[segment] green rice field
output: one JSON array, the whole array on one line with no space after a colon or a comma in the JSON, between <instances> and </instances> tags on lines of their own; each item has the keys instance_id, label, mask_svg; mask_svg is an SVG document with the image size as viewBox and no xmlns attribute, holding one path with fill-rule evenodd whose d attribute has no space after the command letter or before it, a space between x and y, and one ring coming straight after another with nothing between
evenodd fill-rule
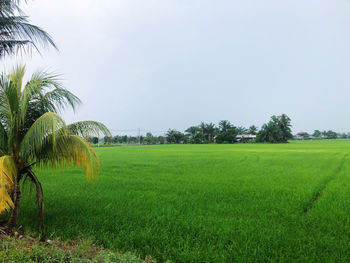
<instances>
[{"instance_id":1,"label":"green rice field","mask_svg":"<svg viewBox=\"0 0 350 263\"><path fill-rule=\"evenodd\" d=\"M127 146L96 148L101 162L101 172L98 182L92 185L87 183L82 172L78 169L37 171L45 191L46 221L46 232L48 236L59 237L64 240L75 239L83 237L92 238L99 244L116 251L130 251L145 258L148 254L159 261L192 262L350 262L350 141L343 140L293 142L286 144L184 145ZM20 224L26 228L37 229L37 219L33 193L26 188L20 216Z\"/></svg>"}]
</instances>

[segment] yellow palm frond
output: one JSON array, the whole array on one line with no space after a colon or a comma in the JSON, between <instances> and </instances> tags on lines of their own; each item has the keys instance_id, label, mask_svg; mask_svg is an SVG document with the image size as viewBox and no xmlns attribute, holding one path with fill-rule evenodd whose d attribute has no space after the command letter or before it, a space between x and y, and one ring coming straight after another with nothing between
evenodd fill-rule
<instances>
[{"instance_id":1,"label":"yellow palm frond","mask_svg":"<svg viewBox=\"0 0 350 263\"><path fill-rule=\"evenodd\" d=\"M86 138L93 136L99 136L101 132L104 136L112 136L112 135L109 129L103 124L99 122L93 121L78 121L80 122L75 122L70 124L67 126L70 134L80 136Z\"/></svg>"},{"instance_id":2,"label":"yellow palm frond","mask_svg":"<svg viewBox=\"0 0 350 263\"><path fill-rule=\"evenodd\" d=\"M3 156L1 157L0 158L0 214L13 208L14 206L13 202L10 196L10 193L13 189L16 178L16 167L12 157L10 156Z\"/></svg>"},{"instance_id":3,"label":"yellow palm frond","mask_svg":"<svg viewBox=\"0 0 350 263\"><path fill-rule=\"evenodd\" d=\"M67 131L65 123L60 116L56 114L51 112L47 112L37 119L29 129L25 135L21 143L21 147L20 152L22 158L25 157L35 156L36 153L40 152L45 143L50 142L53 150L56 146L56 138L61 137L66 137L63 135L67 134Z\"/></svg>"},{"instance_id":4,"label":"yellow palm frond","mask_svg":"<svg viewBox=\"0 0 350 263\"><path fill-rule=\"evenodd\" d=\"M85 174L88 181L91 182L97 179L98 174L100 170L100 166L98 158L96 152L86 140L78 136L74 135L70 135L68 138L67 143L69 146L66 152L66 154L62 160L64 162L68 162L72 161L73 165L84 168Z\"/></svg>"},{"instance_id":5,"label":"yellow palm frond","mask_svg":"<svg viewBox=\"0 0 350 263\"><path fill-rule=\"evenodd\" d=\"M83 168L87 179L90 183L97 179L98 174L100 170L100 166L98 158L96 153L92 146L84 139L78 136L74 135L68 135L66 136L62 136L57 138L55 151L53 151L48 142L48 146L42 148L40 155L38 152L36 160L38 164L42 166L57 167L67 167L71 166Z\"/></svg>"}]
</instances>

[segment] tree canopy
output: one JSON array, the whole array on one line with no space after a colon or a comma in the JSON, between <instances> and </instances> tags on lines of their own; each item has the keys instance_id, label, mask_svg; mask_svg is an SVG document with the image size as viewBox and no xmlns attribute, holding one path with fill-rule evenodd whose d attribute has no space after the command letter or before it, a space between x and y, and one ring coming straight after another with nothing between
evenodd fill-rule
<instances>
[{"instance_id":1,"label":"tree canopy","mask_svg":"<svg viewBox=\"0 0 350 263\"><path fill-rule=\"evenodd\" d=\"M260 142L279 143L286 143L288 140L293 138L293 136L291 132L291 119L285 114L283 114L279 116L272 116L270 121L266 124L263 125L261 129L257 134L256 142Z\"/></svg>"}]
</instances>

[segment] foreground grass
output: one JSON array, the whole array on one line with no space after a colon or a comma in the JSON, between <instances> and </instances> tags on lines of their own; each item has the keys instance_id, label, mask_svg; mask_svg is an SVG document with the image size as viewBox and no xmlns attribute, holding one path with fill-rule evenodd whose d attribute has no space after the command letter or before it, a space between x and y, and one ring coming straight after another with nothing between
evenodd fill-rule
<instances>
[{"instance_id":1,"label":"foreground grass","mask_svg":"<svg viewBox=\"0 0 350 263\"><path fill-rule=\"evenodd\" d=\"M46 232L49 237L59 237L65 240L80 238L92 238L99 244L110 249L135 252L145 258L148 254L161 261L170 260L177 262L264 262L269 261L346 262L350 261L350 158L350 141L315 141L275 145L250 144L244 145L177 145L113 147L97 149L101 162L102 171L99 181L94 185L87 184L80 170L40 171L40 175L46 196ZM36 212L32 197L28 195L22 206L20 223L27 228L36 229Z\"/></svg>"},{"instance_id":2,"label":"foreground grass","mask_svg":"<svg viewBox=\"0 0 350 263\"><path fill-rule=\"evenodd\" d=\"M9 263L9 262L24 263L36 263L40 262L45 263L65 263L69 262L74 263L106 263L110 262L137 263L151 263L151 260L144 261L136 256L129 253L123 254L124 253L113 252L103 249L93 244L91 240L82 240L74 242L63 242L57 239L53 240L47 240L43 242L37 239L27 236L19 235L19 234L13 237L2 235L0 235L0 262Z\"/></svg>"}]
</instances>

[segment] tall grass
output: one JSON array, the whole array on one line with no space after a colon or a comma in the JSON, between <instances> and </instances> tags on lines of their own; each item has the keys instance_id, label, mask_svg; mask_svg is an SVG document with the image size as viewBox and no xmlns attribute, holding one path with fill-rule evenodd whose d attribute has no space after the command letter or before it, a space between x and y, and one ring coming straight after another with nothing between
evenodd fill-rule
<instances>
[{"instance_id":1,"label":"tall grass","mask_svg":"<svg viewBox=\"0 0 350 263\"><path fill-rule=\"evenodd\" d=\"M87 184L80 170L39 171L46 198L46 230L49 235L60 237L67 240L82 237L92 238L107 248L135 252L143 257L149 255L161 261L168 259L177 262L250 262L283 261L350 262L350 154L350 141L314 141L275 145L254 144L238 145L185 145L131 146L97 149L101 162L102 171L98 182L92 186ZM36 228L36 213L32 195L28 192L22 206L20 224L32 229Z\"/></svg>"}]
</instances>

